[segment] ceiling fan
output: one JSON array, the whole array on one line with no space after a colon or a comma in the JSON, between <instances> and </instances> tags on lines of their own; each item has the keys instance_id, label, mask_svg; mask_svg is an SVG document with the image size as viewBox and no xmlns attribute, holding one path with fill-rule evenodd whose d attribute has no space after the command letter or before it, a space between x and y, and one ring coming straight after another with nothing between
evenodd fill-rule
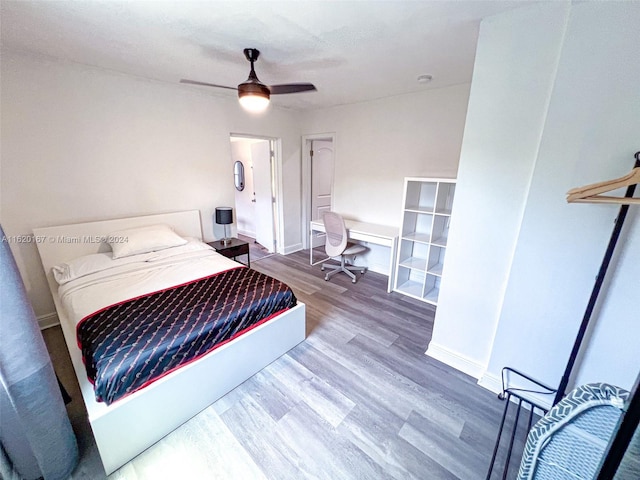
<instances>
[{"instance_id":1,"label":"ceiling fan","mask_svg":"<svg viewBox=\"0 0 640 480\"><path fill-rule=\"evenodd\" d=\"M269 103L270 95L298 93L317 90L313 84L309 83L295 83L275 85L266 85L259 80L255 72L254 64L258 59L260 53L258 49L246 48L244 51L245 56L250 63L251 67L248 79L236 87L232 87L186 79L181 79L180 83L229 89L238 91L239 100L242 106L249 111L257 112L265 110Z\"/></svg>"}]
</instances>

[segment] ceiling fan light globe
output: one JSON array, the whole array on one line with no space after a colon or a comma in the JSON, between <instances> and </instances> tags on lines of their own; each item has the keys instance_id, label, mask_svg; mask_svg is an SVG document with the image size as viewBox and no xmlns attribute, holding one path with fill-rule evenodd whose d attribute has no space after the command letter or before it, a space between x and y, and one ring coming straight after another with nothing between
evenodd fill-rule
<instances>
[{"instance_id":1,"label":"ceiling fan light globe","mask_svg":"<svg viewBox=\"0 0 640 480\"><path fill-rule=\"evenodd\" d=\"M270 93L267 86L256 80L250 80L244 83L243 83L238 86L238 94L240 103L245 110L254 113L259 113L264 111L268 107L270 99Z\"/></svg>"},{"instance_id":2,"label":"ceiling fan light globe","mask_svg":"<svg viewBox=\"0 0 640 480\"><path fill-rule=\"evenodd\" d=\"M239 97L239 101L242 107L246 110L252 113L260 113L266 110L270 103L269 98L262 95L253 93L248 93L250 94L245 94Z\"/></svg>"}]
</instances>

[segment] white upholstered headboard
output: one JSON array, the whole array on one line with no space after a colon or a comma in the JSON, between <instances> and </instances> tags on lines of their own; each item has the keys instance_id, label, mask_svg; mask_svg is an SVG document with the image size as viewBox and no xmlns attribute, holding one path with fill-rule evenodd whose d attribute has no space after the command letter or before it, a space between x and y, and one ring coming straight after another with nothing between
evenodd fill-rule
<instances>
[{"instance_id":1,"label":"white upholstered headboard","mask_svg":"<svg viewBox=\"0 0 640 480\"><path fill-rule=\"evenodd\" d=\"M178 235L202 239L202 230L199 210L191 210L179 212L115 219L49 227L37 228L33 230L37 246L47 278L51 277L51 268L60 263L88 254L111 251L109 245L101 240L113 232L129 228L159 224L169 224Z\"/></svg>"}]
</instances>

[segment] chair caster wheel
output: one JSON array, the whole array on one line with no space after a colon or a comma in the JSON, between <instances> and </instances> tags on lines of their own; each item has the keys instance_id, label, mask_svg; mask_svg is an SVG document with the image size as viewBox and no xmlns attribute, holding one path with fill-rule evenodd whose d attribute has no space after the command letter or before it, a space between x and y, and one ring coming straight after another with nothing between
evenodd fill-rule
<instances>
[{"instance_id":1,"label":"chair caster wheel","mask_svg":"<svg viewBox=\"0 0 640 480\"><path fill-rule=\"evenodd\" d=\"M324 271L325 269L325 268L323 265L321 268L321 271Z\"/></svg>"},{"instance_id":2,"label":"chair caster wheel","mask_svg":"<svg viewBox=\"0 0 640 480\"><path fill-rule=\"evenodd\" d=\"M353 278L352 283L355 284L356 282L355 278L354 280Z\"/></svg>"},{"instance_id":3,"label":"chair caster wheel","mask_svg":"<svg viewBox=\"0 0 640 480\"><path fill-rule=\"evenodd\" d=\"M329 279L328 275L327 277L326 275L324 278L325 281L328 281Z\"/></svg>"}]
</instances>

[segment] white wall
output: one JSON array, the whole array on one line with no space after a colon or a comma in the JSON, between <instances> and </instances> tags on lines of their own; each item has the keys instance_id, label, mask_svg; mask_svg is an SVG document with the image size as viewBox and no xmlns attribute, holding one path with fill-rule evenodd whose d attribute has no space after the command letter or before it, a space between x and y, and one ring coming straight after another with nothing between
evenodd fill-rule
<instances>
[{"instance_id":1,"label":"white wall","mask_svg":"<svg viewBox=\"0 0 640 480\"><path fill-rule=\"evenodd\" d=\"M469 84L430 90L362 103L306 112L301 119L303 134L336 132L333 205L336 211L361 221L399 226L404 176L417 176L455 177L457 170L469 92Z\"/></svg>"},{"instance_id":2,"label":"white wall","mask_svg":"<svg viewBox=\"0 0 640 480\"><path fill-rule=\"evenodd\" d=\"M428 353L478 378L485 370L490 357L494 333L499 317L534 165L543 128L560 50L568 6L559 2L551 6L543 5L485 19L481 24L461 155L459 172L434 332Z\"/></svg>"},{"instance_id":3,"label":"white wall","mask_svg":"<svg viewBox=\"0 0 640 480\"><path fill-rule=\"evenodd\" d=\"M565 194L570 188L621 176L632 168L634 152L640 150L640 100L637 87L640 76L639 34L640 2L586 2L574 4L544 4L488 18L482 23L459 174L460 181L475 179L478 193L473 199L459 187L455 201L448 253L433 338L437 353L445 352L477 368L466 372L479 377L486 367L481 383L496 389L500 370L505 365L516 367L553 386L558 384L592 287L619 207L614 206L565 203ZM637 211L631 215L620 245L619 256L597 310L586 355L575 381L606 381L629 389L638 373L637 340L640 336L637 266L640 262L640 234ZM495 105L508 95L519 107L508 120L496 114ZM504 83L498 81L512 69L531 81ZM483 145L477 141L487 130L476 118L498 125ZM469 217L492 227L474 231ZM495 175L477 175L480 169L490 169ZM522 141L522 153L515 148L514 141ZM458 247L467 243L472 252Z\"/></svg>"},{"instance_id":4,"label":"white wall","mask_svg":"<svg viewBox=\"0 0 640 480\"><path fill-rule=\"evenodd\" d=\"M214 206L234 204L234 189L229 137L230 132L282 138L284 192L285 244L300 244L300 131L295 113L272 107L267 114L255 118L241 110L234 98L216 96L192 87L154 82L78 65L50 61L3 51L1 95L2 103L2 133L1 222L7 235L29 235L34 227L77 222L106 218L198 208L202 216L204 236L208 240L222 235L222 227L213 224ZM54 310L35 246L11 244L37 316L47 315Z\"/></svg>"},{"instance_id":5,"label":"white wall","mask_svg":"<svg viewBox=\"0 0 640 480\"><path fill-rule=\"evenodd\" d=\"M564 197L568 188L619 177L629 172L634 162L633 154L640 149L640 30L640 3L589 2L573 6L566 31L558 70L525 212L487 374L496 376L504 365L510 363L555 386L561 377L589 298L619 207L608 205L566 204ZM579 371L578 381L605 381L627 388L631 387L640 369L638 358L638 341L640 334L640 288L637 275L640 262L640 237L637 227L625 231L624 260L611 272L612 287L602 293L600 313L592 318L597 326L587 361ZM538 354L543 347L546 355Z\"/></svg>"},{"instance_id":6,"label":"white wall","mask_svg":"<svg viewBox=\"0 0 640 480\"><path fill-rule=\"evenodd\" d=\"M302 117L302 133L310 135L331 132L335 134L334 150L335 154L334 186L332 202L334 211L361 221L399 227L400 223L404 177L411 176L444 177L455 178L457 170L469 92L469 84L430 90L367 102L307 112ZM370 270L386 274L389 270L389 248L368 244L369 250L360 263L368 266Z\"/></svg>"},{"instance_id":7,"label":"white wall","mask_svg":"<svg viewBox=\"0 0 640 480\"><path fill-rule=\"evenodd\" d=\"M398 226L404 176L455 176L470 85L456 86L302 114L273 108L263 117L252 117L240 110L236 100L191 87L154 82L102 70L4 51L2 61L2 145L1 222L9 235L29 235L33 227L194 208L201 210L205 238L222 237L222 228L211 221L215 206L233 204L235 194L229 137L231 133L282 138L282 156L285 251L293 251L301 245L300 133L336 132L336 162L335 209L365 221ZM38 316L44 316L54 311L34 245L13 245L13 249ZM385 252L372 252L373 262L389 263Z\"/></svg>"}]
</instances>

